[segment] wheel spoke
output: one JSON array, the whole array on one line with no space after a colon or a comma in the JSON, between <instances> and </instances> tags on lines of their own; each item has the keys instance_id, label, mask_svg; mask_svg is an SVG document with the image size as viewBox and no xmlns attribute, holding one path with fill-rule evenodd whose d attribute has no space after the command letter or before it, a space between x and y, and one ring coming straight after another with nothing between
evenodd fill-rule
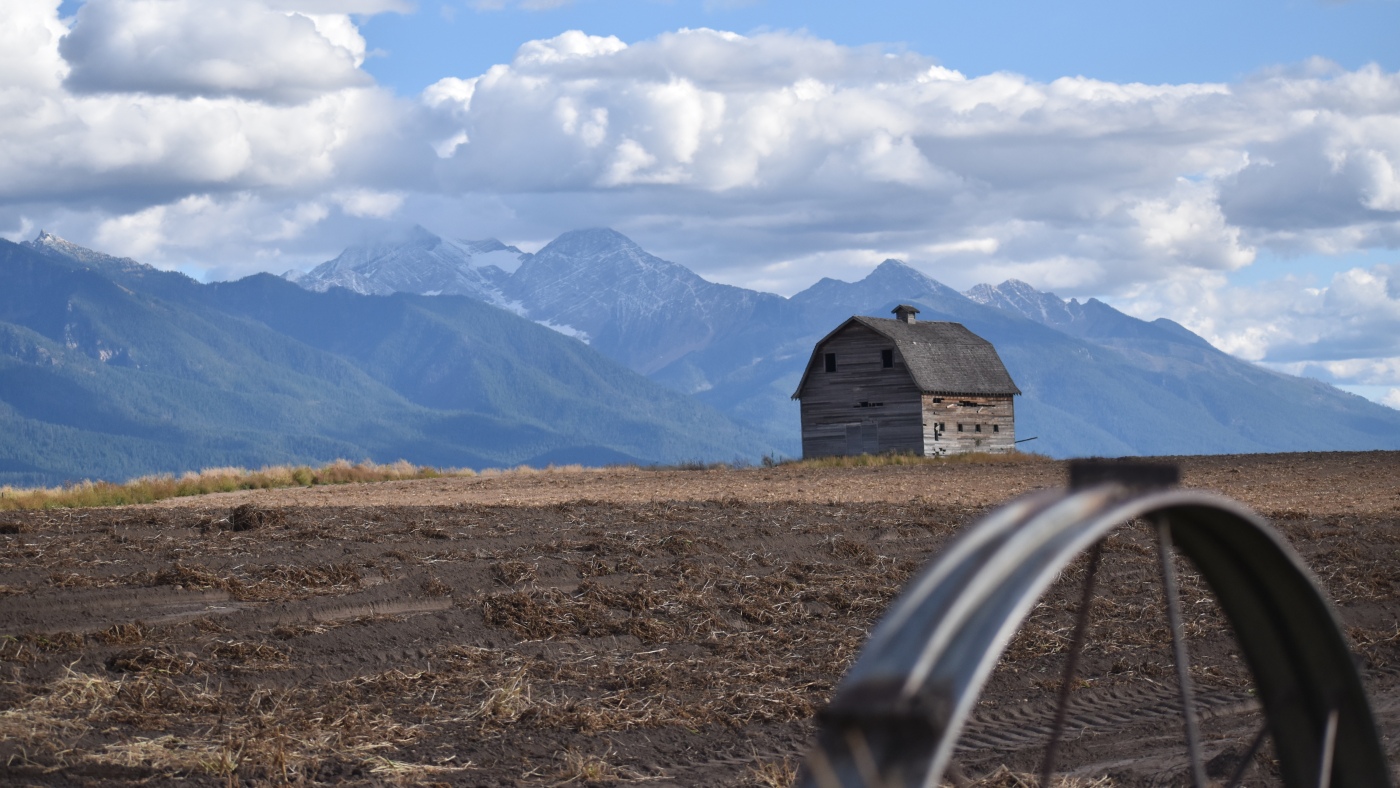
<instances>
[{"instance_id":1,"label":"wheel spoke","mask_svg":"<svg viewBox=\"0 0 1400 788\"><path fill-rule=\"evenodd\" d=\"M825 750L820 747L816 747L808 755L805 764L809 777L816 782L818 788L842 788L841 782L838 775Z\"/></svg>"},{"instance_id":2,"label":"wheel spoke","mask_svg":"<svg viewBox=\"0 0 1400 788\"><path fill-rule=\"evenodd\" d=\"M1051 736L1046 746L1040 773L1040 786L1047 786L1054 771L1056 754L1062 737L1079 658L1086 636L1097 573L1103 550L1103 541L1098 541L1091 551L1076 621L1072 635L1059 694Z\"/></svg>"},{"instance_id":3,"label":"wheel spoke","mask_svg":"<svg viewBox=\"0 0 1400 788\"><path fill-rule=\"evenodd\" d=\"M1318 788L1329 788L1335 749L1336 736L1339 719L1337 709L1332 709L1329 714L1323 738L1319 772L1317 783Z\"/></svg>"},{"instance_id":4,"label":"wheel spoke","mask_svg":"<svg viewBox=\"0 0 1400 788\"><path fill-rule=\"evenodd\" d=\"M1226 788L1237 788L1242 781L1249 767L1260 750L1269 732L1267 721L1255 736L1250 746L1241 760L1237 765L1229 780L1226 784Z\"/></svg>"},{"instance_id":5,"label":"wheel spoke","mask_svg":"<svg viewBox=\"0 0 1400 788\"><path fill-rule=\"evenodd\" d=\"M1174 658L1182 704L1185 730L1193 784L1197 788L1205 788L1207 783L1204 765L1200 750L1200 743L1191 684L1187 649L1179 607L1179 595L1175 570L1170 527L1165 518L1159 518L1156 523L1158 535L1161 571Z\"/></svg>"},{"instance_id":6,"label":"wheel spoke","mask_svg":"<svg viewBox=\"0 0 1400 788\"><path fill-rule=\"evenodd\" d=\"M884 788L884 781L879 772L879 768L864 732L860 727L851 727L846 730L846 741L864 785L868 788Z\"/></svg>"},{"instance_id":7,"label":"wheel spoke","mask_svg":"<svg viewBox=\"0 0 1400 788\"><path fill-rule=\"evenodd\" d=\"M968 788L972 783L958 762L954 759L950 759L948 766L944 774L945 779L952 784L953 788Z\"/></svg>"}]
</instances>

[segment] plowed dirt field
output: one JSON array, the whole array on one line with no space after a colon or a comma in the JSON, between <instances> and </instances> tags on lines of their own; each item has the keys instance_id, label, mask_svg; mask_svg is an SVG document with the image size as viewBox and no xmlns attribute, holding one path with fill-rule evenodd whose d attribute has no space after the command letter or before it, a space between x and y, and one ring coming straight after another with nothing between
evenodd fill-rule
<instances>
[{"instance_id":1,"label":"plowed dirt field","mask_svg":"<svg viewBox=\"0 0 1400 788\"><path fill-rule=\"evenodd\" d=\"M942 544L990 509L1023 492L1064 484L1063 463L1031 461L821 470L800 466L708 471L559 471L212 495L148 507L0 513L0 782L24 785L312 784L583 785L641 781L657 785L787 785L813 732L812 721L889 602ZM1400 453L1351 453L1181 458L1185 486L1213 490L1242 501L1268 517L1308 562L1335 603L1363 667L1392 764L1400 762ZM1151 533L1128 525L1107 541L1089 639L1060 758L1069 785L1185 784L1185 753ZM1063 575L1012 643L960 745L959 764L983 784L1008 785L1037 768L1085 568L1082 561ZM1212 601L1188 570L1181 589L1211 777L1224 780L1238 765L1259 727L1258 711L1232 641ZM1250 766L1246 785L1273 784L1272 753L1267 745Z\"/></svg>"}]
</instances>

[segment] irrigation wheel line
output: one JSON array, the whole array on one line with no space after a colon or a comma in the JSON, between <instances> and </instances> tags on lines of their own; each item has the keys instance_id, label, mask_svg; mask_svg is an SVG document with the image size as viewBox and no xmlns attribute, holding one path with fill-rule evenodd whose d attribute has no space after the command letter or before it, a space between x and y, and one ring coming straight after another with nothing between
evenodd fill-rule
<instances>
[{"instance_id":1,"label":"irrigation wheel line","mask_svg":"<svg viewBox=\"0 0 1400 788\"><path fill-rule=\"evenodd\" d=\"M903 592L876 629L820 718L817 742L803 766L798 784L807 788L908 788L937 786L951 762L954 746L983 686L1011 639L1046 589L1077 556L1098 544L1117 526L1140 518L1156 524L1163 547L1164 585L1171 586L1171 547L1191 559L1233 628L1263 706L1266 727L1255 738L1254 751L1266 736L1273 740L1283 783L1291 788L1326 786L1390 787L1389 771L1361 681L1333 610L1298 555L1264 520L1237 502L1216 495L1177 489L1146 490L1111 481L1076 490L1039 492L1006 504L961 534ZM1187 664L1177 665L1189 739L1194 726ZM1189 745L1194 783L1204 775L1197 744ZM1178 621L1171 632L1178 659L1186 654Z\"/></svg>"}]
</instances>

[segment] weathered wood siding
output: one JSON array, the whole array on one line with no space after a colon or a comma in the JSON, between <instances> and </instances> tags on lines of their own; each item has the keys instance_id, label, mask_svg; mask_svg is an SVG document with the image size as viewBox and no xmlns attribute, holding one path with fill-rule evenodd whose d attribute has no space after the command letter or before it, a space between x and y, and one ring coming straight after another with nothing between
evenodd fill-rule
<instances>
[{"instance_id":1,"label":"weathered wood siding","mask_svg":"<svg viewBox=\"0 0 1400 788\"><path fill-rule=\"evenodd\" d=\"M920 393L915 386L893 341L865 327L854 325L830 339L815 353L801 400L801 415L804 458L895 451L921 452L925 443ZM825 372L824 356L827 352L836 354L836 371ZM885 350L893 351L893 367L884 369L882 355Z\"/></svg>"},{"instance_id":2,"label":"weathered wood siding","mask_svg":"<svg viewBox=\"0 0 1400 788\"><path fill-rule=\"evenodd\" d=\"M1012 396L990 396L922 395L924 433L923 452L926 456L950 455L974 452L1007 452L1015 447L1014 408Z\"/></svg>"}]
</instances>

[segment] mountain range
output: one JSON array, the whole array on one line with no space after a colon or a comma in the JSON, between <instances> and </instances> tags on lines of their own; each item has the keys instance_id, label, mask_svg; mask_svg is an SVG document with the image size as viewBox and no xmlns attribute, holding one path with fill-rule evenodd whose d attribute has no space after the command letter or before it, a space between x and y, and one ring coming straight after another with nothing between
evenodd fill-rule
<instances>
[{"instance_id":1,"label":"mountain range","mask_svg":"<svg viewBox=\"0 0 1400 788\"><path fill-rule=\"evenodd\" d=\"M621 234L609 229L571 230L531 255L495 241L449 241L415 227L413 246L382 243L354 247L299 279L304 286L326 287L331 275L354 276L362 293L404 288L427 248L459 270L485 272L458 292L507 307L521 315L588 342L593 349L666 386L712 406L790 454L799 453L797 406L790 398L815 342L851 314L884 316L899 302L920 307L920 319L957 321L994 343L1024 395L1017 400L1017 434L1037 441L1028 447L1057 457L1190 454L1400 448L1400 412L1320 382L1277 373L1225 354L1174 321L1135 319L1096 299L1067 301L1014 280L959 293L897 260L886 260L858 283L824 279L790 298L709 282L685 267L653 256ZM470 249L491 249L507 265L485 264Z\"/></svg>"},{"instance_id":2,"label":"mountain range","mask_svg":"<svg viewBox=\"0 0 1400 788\"><path fill-rule=\"evenodd\" d=\"M265 273L234 282L201 284L185 276L88 250L46 233L23 245L0 240L0 484L24 486L94 478L118 480L144 474L219 466L328 461L339 457L475 468L548 463L670 462L754 458L776 447L694 399L649 380L575 340L475 298L446 295L364 295L339 287L317 293Z\"/></svg>"},{"instance_id":3,"label":"mountain range","mask_svg":"<svg viewBox=\"0 0 1400 788\"><path fill-rule=\"evenodd\" d=\"M477 468L520 464L712 461L799 454L798 405L790 399L816 341L852 314L884 316L898 303L914 304L923 320L955 320L993 342L1023 394L1016 402L1018 436L1036 439L1027 448L1057 457L1400 448L1400 413L1316 381L1279 374L1227 355L1175 322L1134 319L1097 300L1067 301L1014 280L959 293L901 262L888 259L856 283L824 279L790 298L707 281L684 266L658 258L611 229L569 231L532 254L493 240L451 240L413 228L347 250L309 272L209 284L72 244L48 233L21 245L0 240L0 484L23 486L224 466L324 462L338 457Z\"/></svg>"}]
</instances>

